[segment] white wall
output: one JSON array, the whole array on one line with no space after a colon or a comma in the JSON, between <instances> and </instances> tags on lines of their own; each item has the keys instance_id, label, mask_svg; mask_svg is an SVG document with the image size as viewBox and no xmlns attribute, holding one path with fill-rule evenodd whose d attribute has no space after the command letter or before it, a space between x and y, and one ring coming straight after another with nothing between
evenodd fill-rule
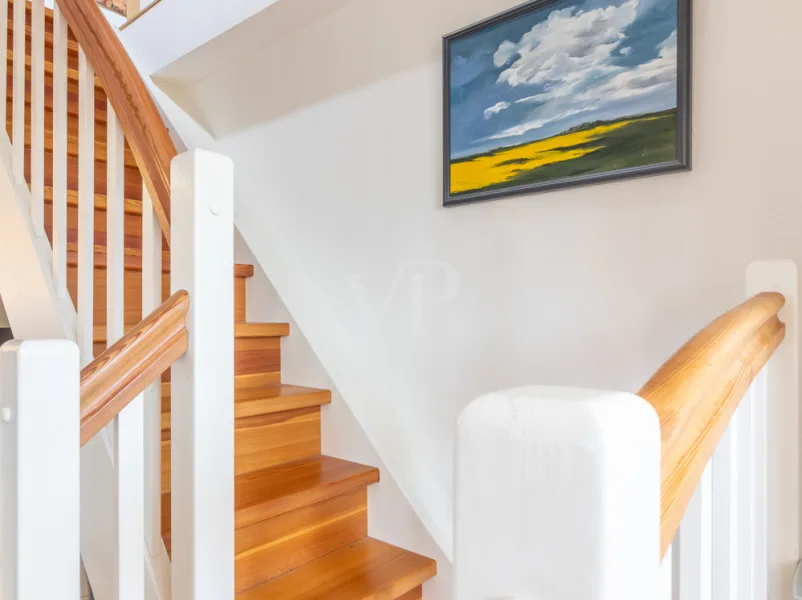
<instances>
[{"instance_id":1,"label":"white wall","mask_svg":"<svg viewBox=\"0 0 802 600\"><path fill-rule=\"evenodd\" d=\"M510 0L355 0L340 9L278 37L262 37L260 46L174 96L217 137L217 149L233 157L237 171L237 225L375 449L429 531L448 555L451 546L452 450L455 418L470 400L490 390L535 383L635 390L662 361L707 320L740 300L744 267L750 260L779 256L802 262L802 207L797 176L802 125L797 116L802 80L796 49L802 5L794 0L775 0L759 7L746 0L707 0L695 3L694 172L448 209L441 208L441 35L519 2ZM179 82L181 69L170 67Z\"/></svg>"}]
</instances>

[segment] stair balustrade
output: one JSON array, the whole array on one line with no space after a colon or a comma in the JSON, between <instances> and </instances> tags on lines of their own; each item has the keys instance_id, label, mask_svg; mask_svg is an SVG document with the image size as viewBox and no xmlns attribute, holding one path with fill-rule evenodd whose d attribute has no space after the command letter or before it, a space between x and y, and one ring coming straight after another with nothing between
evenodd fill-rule
<instances>
[{"instance_id":1,"label":"stair balustrade","mask_svg":"<svg viewBox=\"0 0 802 600\"><path fill-rule=\"evenodd\" d=\"M796 266L789 261L769 261L750 264L746 277L747 301L719 317L690 340L636 394L560 387L522 387L477 398L461 415L457 443L455 545L455 597L461 600L517 599L582 600L641 600L645 598L673 598L677 600L757 600L791 597L794 571L799 555L799 468L798 287Z\"/></svg>"},{"instance_id":2,"label":"stair balustrade","mask_svg":"<svg viewBox=\"0 0 802 600\"><path fill-rule=\"evenodd\" d=\"M93 535L114 535L112 586L107 596L122 600L144 600L146 556L167 556L161 533L161 378L172 367L172 516L172 590L175 598L221 600L234 596L233 338L233 166L227 158L198 150L178 156L157 108L124 48L93 0L56 0L51 25L46 18L44 0L1 0L6 15L0 33L12 58L2 63L3 110L11 149L12 176L23 196L29 197L31 234L51 239L54 294L76 300L75 341L29 341L8 343L0 355L2 467L1 596L7 600L77 599L81 545L92 544ZM91 515L79 514L81 483L79 447L89 443L107 444L114 463L113 532L92 532ZM141 311L138 298L125 297L130 268L125 236L129 191L140 184L129 179L132 164L142 176ZM165 246L171 247L169 268L174 295L162 304ZM102 190L105 194L106 229L94 221ZM104 269L106 298L96 291ZM77 175L77 195L68 182Z\"/></svg>"}]
</instances>

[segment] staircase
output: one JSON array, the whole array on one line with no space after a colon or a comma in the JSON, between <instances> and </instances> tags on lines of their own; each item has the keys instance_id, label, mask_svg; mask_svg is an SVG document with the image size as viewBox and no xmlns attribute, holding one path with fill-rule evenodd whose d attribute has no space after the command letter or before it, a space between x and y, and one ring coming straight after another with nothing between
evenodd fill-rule
<instances>
[{"instance_id":1,"label":"staircase","mask_svg":"<svg viewBox=\"0 0 802 600\"><path fill-rule=\"evenodd\" d=\"M239 265L234 269L235 321L235 494L235 584L237 597L246 600L361 600L422 599L422 584L436 574L435 561L368 537L367 487L379 481L379 470L321 454L321 407L331 402L331 392L281 382L281 339L291 334L287 324L246 323L246 282L254 273L253 265ZM95 171L94 223L94 356L106 349L107 221L107 99L100 78L96 78L94 91ZM124 160L125 327L127 331L141 322L143 286L142 178L133 152L126 141ZM78 203L79 125L78 44L70 31L68 46L67 233L67 288L75 304L78 299ZM53 10L45 11L45 99L44 224L48 238L53 242ZM166 549L171 551L171 380L169 371L162 377L162 534ZM31 182L31 3L27 3L27 68L25 176ZM12 62L13 3L9 3L8 26L7 129L12 138L13 93ZM170 248L163 243L162 299L170 297Z\"/></svg>"}]
</instances>

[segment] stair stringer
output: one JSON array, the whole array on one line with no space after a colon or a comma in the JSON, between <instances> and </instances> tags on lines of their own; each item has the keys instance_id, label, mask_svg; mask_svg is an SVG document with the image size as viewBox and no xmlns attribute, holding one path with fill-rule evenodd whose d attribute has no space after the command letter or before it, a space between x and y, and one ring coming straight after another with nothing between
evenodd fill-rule
<instances>
[{"instance_id":1,"label":"stair stringer","mask_svg":"<svg viewBox=\"0 0 802 600\"><path fill-rule=\"evenodd\" d=\"M0 132L0 292L12 330L17 339L76 339L77 314L69 294L60 297L55 288L52 272L52 249L46 236L39 237L35 235L30 214L31 195L27 184L16 184L11 161L12 149L8 134ZM113 600L115 593L114 539L110 533L114 531L114 475L112 446L104 430L81 449L81 557L96 600ZM146 600L170 600L169 561L163 548L154 558L146 549L144 558L146 577Z\"/></svg>"}]
</instances>

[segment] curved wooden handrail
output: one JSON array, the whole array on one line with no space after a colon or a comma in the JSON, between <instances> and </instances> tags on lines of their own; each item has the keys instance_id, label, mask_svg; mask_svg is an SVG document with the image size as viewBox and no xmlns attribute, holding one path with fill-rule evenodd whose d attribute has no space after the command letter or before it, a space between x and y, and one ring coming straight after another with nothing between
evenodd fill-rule
<instances>
[{"instance_id":1,"label":"curved wooden handrail","mask_svg":"<svg viewBox=\"0 0 802 600\"><path fill-rule=\"evenodd\" d=\"M777 316L786 301L779 293L762 293L719 317L694 337L663 365L638 393L656 409L660 419L662 443L661 534L661 557L667 552L707 464L724 433L743 395L784 338L785 326Z\"/></svg>"},{"instance_id":2,"label":"curved wooden handrail","mask_svg":"<svg viewBox=\"0 0 802 600\"><path fill-rule=\"evenodd\" d=\"M160 113L145 84L122 44L94 0L56 0L58 5L75 37L100 80L124 132L151 198L166 240L170 244L170 172L171 162L177 152Z\"/></svg>"},{"instance_id":3,"label":"curved wooden handrail","mask_svg":"<svg viewBox=\"0 0 802 600\"><path fill-rule=\"evenodd\" d=\"M156 380L181 356L188 350L188 336L186 325L186 317L189 306L189 295L184 291L179 291L117 342L102 353L81 372L81 447L85 444L114 418L138 395L149 385Z\"/></svg>"}]
</instances>

